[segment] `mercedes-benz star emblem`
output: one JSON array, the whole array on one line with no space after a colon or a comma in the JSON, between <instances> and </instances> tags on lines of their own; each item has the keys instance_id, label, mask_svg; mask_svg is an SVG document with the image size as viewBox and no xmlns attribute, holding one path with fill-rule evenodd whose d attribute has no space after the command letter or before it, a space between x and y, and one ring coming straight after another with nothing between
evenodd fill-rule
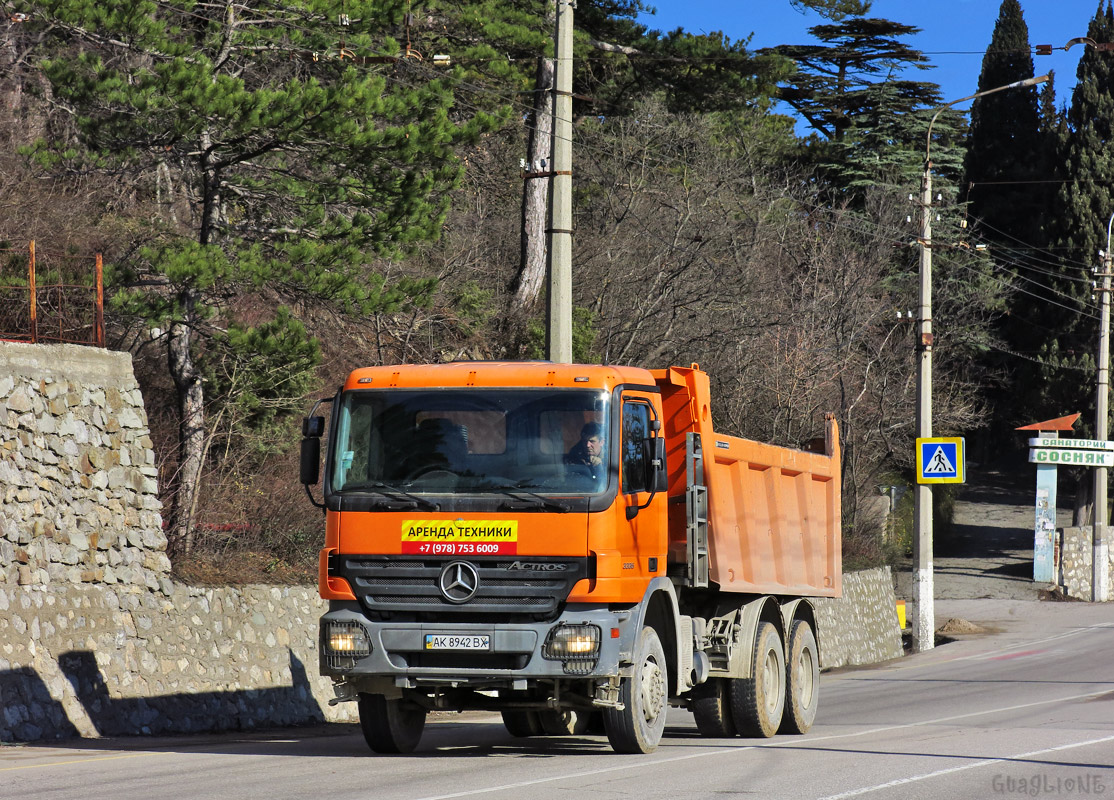
<instances>
[{"instance_id":1,"label":"mercedes-benz star emblem","mask_svg":"<svg viewBox=\"0 0 1114 800\"><path fill-rule=\"evenodd\" d=\"M466 602L474 597L479 587L478 571L473 564L463 561L456 561L446 564L441 571L438 583L441 594L447 601L457 604Z\"/></svg>"}]
</instances>

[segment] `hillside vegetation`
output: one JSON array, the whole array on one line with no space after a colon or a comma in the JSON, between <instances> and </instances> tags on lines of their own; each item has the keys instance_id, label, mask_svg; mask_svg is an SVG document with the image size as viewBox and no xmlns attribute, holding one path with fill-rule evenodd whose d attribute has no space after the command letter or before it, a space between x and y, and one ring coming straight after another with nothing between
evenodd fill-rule
<instances>
[{"instance_id":1,"label":"hillside vegetation","mask_svg":"<svg viewBox=\"0 0 1114 800\"><path fill-rule=\"evenodd\" d=\"M105 255L110 347L133 353L159 458L164 513L176 569L194 581L313 578L323 522L296 481L299 418L355 365L544 357L544 177L549 157L553 6L542 0L302 0L205 4L184 0L7 0L0 35L0 137L0 240L10 252L0 284L27 279L20 248L33 238L45 253ZM869 1L797 0L817 21L812 42L757 52L720 34L661 33L639 24L640 0L580 0L576 13L574 160L574 348L577 361L660 366L698 362L713 378L715 424L725 432L796 447L821 433L824 411L837 413L843 440L845 558L849 565L877 563L902 547L903 525L884 535L875 508L881 487L910 483L913 452L920 218L919 195L929 123L945 101L935 84L910 78L931 64L908 43L915 28L870 16ZM1091 372L1094 304L1081 283L1111 206L1109 180L1072 181L1082 172L1102 179L1113 165L1114 79L1101 53L1086 51L1072 102L1058 113L1052 82L975 101L970 129L962 112L943 108L932 126L935 433L972 436L1081 408L1062 388ZM1020 4L1006 0L983 66L980 90L1033 76L1033 63ZM1114 18L1106 5L1089 22L1095 41L1114 40ZM1035 303L1059 306L1058 323L1031 324Z\"/></svg>"}]
</instances>

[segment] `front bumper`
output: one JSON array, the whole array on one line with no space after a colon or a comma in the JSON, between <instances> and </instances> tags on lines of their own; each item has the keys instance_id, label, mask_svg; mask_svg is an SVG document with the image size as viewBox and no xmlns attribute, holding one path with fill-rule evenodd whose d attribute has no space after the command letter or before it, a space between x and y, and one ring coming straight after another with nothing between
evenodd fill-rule
<instances>
[{"instance_id":1,"label":"front bumper","mask_svg":"<svg viewBox=\"0 0 1114 800\"><path fill-rule=\"evenodd\" d=\"M354 682L375 677L380 685L388 683L398 688L453 686L524 689L534 680L610 678L621 675L630 662L630 653L637 634L632 610L612 611L605 606L569 605L556 621L489 624L479 623L371 622L353 605L337 603L321 620L320 672L337 680ZM590 625L599 628L599 650L590 658L579 655L562 659L546 656L544 649L551 630L563 625ZM366 632L369 653L356 656L331 651L326 633L333 622L360 626ZM426 647L426 634L491 637L489 650L431 650Z\"/></svg>"}]
</instances>

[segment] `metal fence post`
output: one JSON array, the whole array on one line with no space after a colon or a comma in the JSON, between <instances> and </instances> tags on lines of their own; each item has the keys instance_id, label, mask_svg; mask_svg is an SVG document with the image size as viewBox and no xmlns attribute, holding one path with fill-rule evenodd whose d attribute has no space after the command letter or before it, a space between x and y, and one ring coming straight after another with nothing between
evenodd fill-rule
<instances>
[{"instance_id":1,"label":"metal fence post","mask_svg":"<svg viewBox=\"0 0 1114 800\"><path fill-rule=\"evenodd\" d=\"M37 343L37 305L35 261L35 241L31 240L29 246L29 289L30 311L30 331L31 343Z\"/></svg>"},{"instance_id":2,"label":"metal fence post","mask_svg":"<svg viewBox=\"0 0 1114 800\"><path fill-rule=\"evenodd\" d=\"M96 312L95 333L96 343L98 347L105 348L104 310L103 305L104 301L103 286L103 265L102 254L98 252L96 256Z\"/></svg>"}]
</instances>

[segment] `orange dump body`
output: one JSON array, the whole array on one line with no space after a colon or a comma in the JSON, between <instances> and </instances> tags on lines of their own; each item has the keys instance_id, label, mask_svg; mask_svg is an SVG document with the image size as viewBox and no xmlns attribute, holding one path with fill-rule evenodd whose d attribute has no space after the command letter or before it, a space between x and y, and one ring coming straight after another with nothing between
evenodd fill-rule
<instances>
[{"instance_id":1,"label":"orange dump body","mask_svg":"<svg viewBox=\"0 0 1114 800\"><path fill-rule=\"evenodd\" d=\"M685 503L686 433L699 433L703 445L705 482L708 491L709 579L726 592L833 597L841 594L840 455L835 421L829 418L824 453L796 450L714 433L711 420L709 376L698 369L673 368L652 371L662 395L669 476L669 561L684 561L687 541Z\"/></svg>"}]
</instances>

